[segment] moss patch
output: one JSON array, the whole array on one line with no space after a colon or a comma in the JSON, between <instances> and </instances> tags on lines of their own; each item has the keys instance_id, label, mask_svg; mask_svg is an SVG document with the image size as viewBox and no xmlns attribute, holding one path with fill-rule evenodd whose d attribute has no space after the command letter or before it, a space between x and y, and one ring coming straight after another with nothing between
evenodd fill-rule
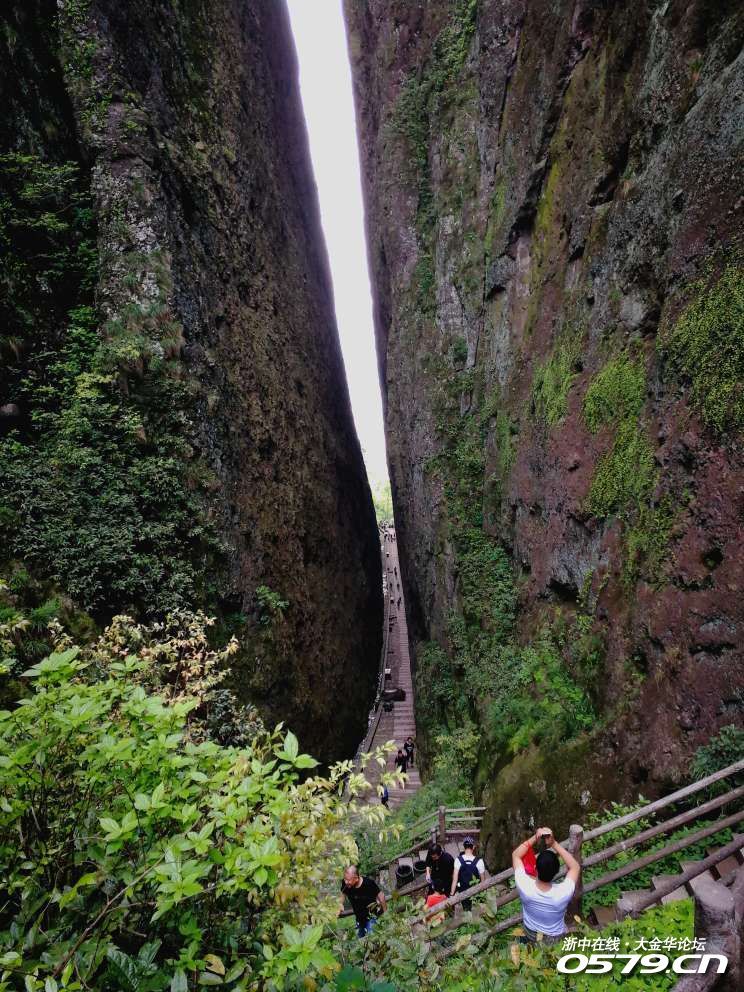
<instances>
[{"instance_id":1,"label":"moss patch","mask_svg":"<svg viewBox=\"0 0 744 992\"><path fill-rule=\"evenodd\" d=\"M547 361L537 368L534 375L532 389L532 408L535 418L552 427L559 423L566 415L568 394L576 378L581 351L580 335L573 331L565 336L555 347Z\"/></svg>"},{"instance_id":2,"label":"moss patch","mask_svg":"<svg viewBox=\"0 0 744 992\"><path fill-rule=\"evenodd\" d=\"M642 361L626 352L607 363L594 379L587 390L583 405L584 420L591 431L595 433L604 425L634 419L640 415L645 401L646 382L644 369Z\"/></svg>"},{"instance_id":3,"label":"moss patch","mask_svg":"<svg viewBox=\"0 0 744 992\"><path fill-rule=\"evenodd\" d=\"M643 574L653 581L657 580L666 557L676 512L671 497L666 495L654 505L653 498L660 479L648 433L648 426L642 414L646 392L646 377L642 361L626 352L608 362L589 386L583 404L583 416L592 433L607 425L613 425L615 430L611 449L599 460L586 501L588 511L600 518L619 517L625 524L625 559L623 563L623 581L630 586Z\"/></svg>"},{"instance_id":4,"label":"moss patch","mask_svg":"<svg viewBox=\"0 0 744 992\"><path fill-rule=\"evenodd\" d=\"M650 442L637 421L634 419L622 422L618 428L612 448L598 463L587 499L587 508L595 515L603 518L613 515L626 516L634 512L641 503L651 498L657 481L657 474Z\"/></svg>"},{"instance_id":5,"label":"moss patch","mask_svg":"<svg viewBox=\"0 0 744 992\"><path fill-rule=\"evenodd\" d=\"M697 296L672 327L660 336L659 347L673 371L689 385L691 402L707 425L719 433L744 430L744 266L730 262L714 285L697 284L693 289Z\"/></svg>"}]
</instances>

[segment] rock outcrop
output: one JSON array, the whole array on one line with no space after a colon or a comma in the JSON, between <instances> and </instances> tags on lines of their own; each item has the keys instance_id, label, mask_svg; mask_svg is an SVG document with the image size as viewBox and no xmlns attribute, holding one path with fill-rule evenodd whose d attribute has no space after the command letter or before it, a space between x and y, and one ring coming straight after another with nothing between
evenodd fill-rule
<instances>
[{"instance_id":1,"label":"rock outcrop","mask_svg":"<svg viewBox=\"0 0 744 992\"><path fill-rule=\"evenodd\" d=\"M742 259L744 144L744 12L735 1L608 3L589 0L462 0L416 3L345 0L360 133L379 356L398 537L416 646L419 718L431 759L435 731L459 734L468 722L478 737L476 787L489 806L490 853L502 856L528 821L555 819L562 829L603 800L651 794L685 778L695 750L727 723L741 724L744 713L744 612L742 605L744 286Z\"/></svg>"},{"instance_id":2,"label":"rock outcrop","mask_svg":"<svg viewBox=\"0 0 744 992\"><path fill-rule=\"evenodd\" d=\"M382 611L379 550L371 498L353 424L333 311L332 292L299 97L294 50L284 3L272 1L173 4L143 0L37 0L12 4L0 14L3 274L5 295L0 380L0 516L5 558L101 619L123 609L154 616L174 607L199 607L218 615L223 634L237 633L243 645L233 685L272 721L282 719L297 732L304 747L325 759L352 753L362 735L378 666Z\"/></svg>"}]
</instances>

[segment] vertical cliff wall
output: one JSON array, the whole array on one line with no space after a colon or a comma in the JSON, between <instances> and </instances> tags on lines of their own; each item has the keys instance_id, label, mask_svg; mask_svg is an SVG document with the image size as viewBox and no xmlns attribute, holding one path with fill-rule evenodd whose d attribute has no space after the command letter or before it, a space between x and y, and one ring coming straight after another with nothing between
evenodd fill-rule
<instances>
[{"instance_id":1,"label":"vertical cliff wall","mask_svg":"<svg viewBox=\"0 0 744 992\"><path fill-rule=\"evenodd\" d=\"M298 91L294 51L284 3L266 0L238 3L90 0L36 0L6 5L1 15L3 317L0 386L0 521L5 567L14 587L40 582L99 619L125 609L152 616L177 606L204 607L243 642L234 682L241 696L257 701L269 720L283 719L322 757L352 753L362 734L377 668L381 621L379 549L372 505L351 413L335 325L331 286Z\"/></svg>"},{"instance_id":2,"label":"vertical cliff wall","mask_svg":"<svg viewBox=\"0 0 744 992\"><path fill-rule=\"evenodd\" d=\"M608 3L597 0L462 0L417 3L345 0L361 142L379 354L397 527L416 642L419 717L431 757L434 732L471 727L480 739L476 784L490 806L491 847L502 851L532 816L564 823L603 798L653 792L685 776L693 751L723 724L742 722L744 615L742 604L744 281L742 272L744 15L735 1Z\"/></svg>"}]
</instances>

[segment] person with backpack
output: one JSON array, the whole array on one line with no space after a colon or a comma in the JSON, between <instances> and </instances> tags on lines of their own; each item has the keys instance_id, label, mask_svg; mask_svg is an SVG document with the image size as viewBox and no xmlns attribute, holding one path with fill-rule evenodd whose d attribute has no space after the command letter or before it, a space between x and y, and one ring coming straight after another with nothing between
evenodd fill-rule
<instances>
[{"instance_id":1,"label":"person with backpack","mask_svg":"<svg viewBox=\"0 0 744 992\"><path fill-rule=\"evenodd\" d=\"M455 860L451 891L452 897L457 893L466 891L472 886L484 881L487 876L487 870L483 859L476 856L474 852L475 844L473 838L468 836L464 838L462 851ZM472 907L472 900L467 899L462 902L463 909L470 911Z\"/></svg>"},{"instance_id":2,"label":"person with backpack","mask_svg":"<svg viewBox=\"0 0 744 992\"><path fill-rule=\"evenodd\" d=\"M387 809L389 809L389 791L387 785L383 784L382 789L380 800L381 804Z\"/></svg>"}]
</instances>

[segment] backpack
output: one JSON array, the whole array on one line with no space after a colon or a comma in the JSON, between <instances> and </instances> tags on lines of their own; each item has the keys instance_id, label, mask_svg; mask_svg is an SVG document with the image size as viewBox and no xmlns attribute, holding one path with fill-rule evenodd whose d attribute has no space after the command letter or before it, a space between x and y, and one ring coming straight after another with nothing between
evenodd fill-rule
<instances>
[{"instance_id":1,"label":"backpack","mask_svg":"<svg viewBox=\"0 0 744 992\"><path fill-rule=\"evenodd\" d=\"M478 858L476 857L471 861L466 861L463 854L458 855L459 866L458 881L458 890L464 891L474 884L480 881L480 873L477 867Z\"/></svg>"}]
</instances>

